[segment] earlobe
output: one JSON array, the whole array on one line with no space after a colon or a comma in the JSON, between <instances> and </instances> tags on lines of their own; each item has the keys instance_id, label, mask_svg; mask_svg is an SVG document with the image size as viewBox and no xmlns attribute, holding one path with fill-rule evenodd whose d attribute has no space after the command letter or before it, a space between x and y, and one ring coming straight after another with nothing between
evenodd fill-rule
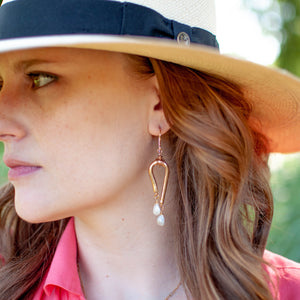
<instances>
[{"instance_id":1,"label":"earlobe","mask_svg":"<svg viewBox=\"0 0 300 300\"><path fill-rule=\"evenodd\" d=\"M150 110L148 128L150 134L154 136L158 136L161 132L161 135L165 134L170 128L165 116L161 102L158 84L157 84L155 89L156 91L153 101L152 106L151 104Z\"/></svg>"}]
</instances>

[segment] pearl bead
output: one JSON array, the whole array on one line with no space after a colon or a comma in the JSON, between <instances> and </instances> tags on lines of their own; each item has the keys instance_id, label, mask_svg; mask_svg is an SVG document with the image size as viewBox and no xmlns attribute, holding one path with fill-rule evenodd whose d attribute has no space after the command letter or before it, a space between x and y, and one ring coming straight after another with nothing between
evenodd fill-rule
<instances>
[{"instance_id":1,"label":"pearl bead","mask_svg":"<svg viewBox=\"0 0 300 300\"><path fill-rule=\"evenodd\" d=\"M157 220L157 224L160 226L164 226L165 222L165 219L163 215L162 214L158 216Z\"/></svg>"},{"instance_id":2,"label":"pearl bead","mask_svg":"<svg viewBox=\"0 0 300 300\"><path fill-rule=\"evenodd\" d=\"M155 203L153 209L153 213L155 216L159 216L161 212L160 207L158 203Z\"/></svg>"}]
</instances>

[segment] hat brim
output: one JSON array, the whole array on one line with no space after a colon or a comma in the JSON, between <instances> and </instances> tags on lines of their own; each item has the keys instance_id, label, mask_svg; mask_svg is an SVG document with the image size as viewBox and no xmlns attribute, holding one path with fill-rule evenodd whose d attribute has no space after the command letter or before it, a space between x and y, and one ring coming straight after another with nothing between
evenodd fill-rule
<instances>
[{"instance_id":1,"label":"hat brim","mask_svg":"<svg viewBox=\"0 0 300 300\"><path fill-rule=\"evenodd\" d=\"M241 87L247 99L253 106L252 121L260 123L261 129L270 141L270 151L286 153L300 151L300 79L282 70L262 66L243 60L219 54L215 49L205 46L193 44L188 47L180 45L176 42L163 39L155 38L103 35L78 35L65 35L21 38L4 40L0 41L0 53L37 48L54 47L66 47L113 51L150 57L175 63L223 77L236 83Z\"/></svg>"}]
</instances>

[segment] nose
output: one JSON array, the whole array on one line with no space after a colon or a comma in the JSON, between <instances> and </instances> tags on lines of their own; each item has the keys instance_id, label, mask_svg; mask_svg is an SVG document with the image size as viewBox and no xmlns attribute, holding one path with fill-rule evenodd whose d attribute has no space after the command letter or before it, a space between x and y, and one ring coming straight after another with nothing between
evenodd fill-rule
<instances>
[{"instance_id":1,"label":"nose","mask_svg":"<svg viewBox=\"0 0 300 300\"><path fill-rule=\"evenodd\" d=\"M25 131L23 126L22 126L20 117L22 112L20 111L21 109L20 105L18 105L17 95L17 91L13 89L9 90L4 87L4 85L0 91L0 141L5 142L9 142L9 141L21 139L25 135Z\"/></svg>"},{"instance_id":2,"label":"nose","mask_svg":"<svg viewBox=\"0 0 300 300\"><path fill-rule=\"evenodd\" d=\"M23 130L18 127L17 127L15 123L9 120L8 120L4 117L2 117L2 113L0 113L0 141L5 143L13 140L17 140L21 139L24 135Z\"/></svg>"}]
</instances>

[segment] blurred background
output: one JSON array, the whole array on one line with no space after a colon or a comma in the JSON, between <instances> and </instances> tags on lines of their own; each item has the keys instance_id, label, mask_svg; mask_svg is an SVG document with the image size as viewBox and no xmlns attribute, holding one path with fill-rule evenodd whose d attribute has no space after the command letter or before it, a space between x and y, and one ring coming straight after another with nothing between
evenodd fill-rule
<instances>
[{"instance_id":1,"label":"blurred background","mask_svg":"<svg viewBox=\"0 0 300 300\"><path fill-rule=\"evenodd\" d=\"M300 0L216 0L217 18L217 35L222 53L237 56L264 65L273 65L287 70L300 77ZM270 158L271 182L275 203L275 210L274 219L267 247L270 250L300 262L300 153L286 155L272 154ZM7 180L7 169L1 159L0 168L0 185ZM0 142L0 158L3 151L3 146Z\"/></svg>"},{"instance_id":2,"label":"blurred background","mask_svg":"<svg viewBox=\"0 0 300 300\"><path fill-rule=\"evenodd\" d=\"M232 55L265 65L273 65L287 70L300 77L300 0L216 0L217 18L217 35L222 53ZM267 247L270 250L300 262L300 153L286 155L272 154L269 163L271 171L271 183L275 204L275 213Z\"/></svg>"}]
</instances>

